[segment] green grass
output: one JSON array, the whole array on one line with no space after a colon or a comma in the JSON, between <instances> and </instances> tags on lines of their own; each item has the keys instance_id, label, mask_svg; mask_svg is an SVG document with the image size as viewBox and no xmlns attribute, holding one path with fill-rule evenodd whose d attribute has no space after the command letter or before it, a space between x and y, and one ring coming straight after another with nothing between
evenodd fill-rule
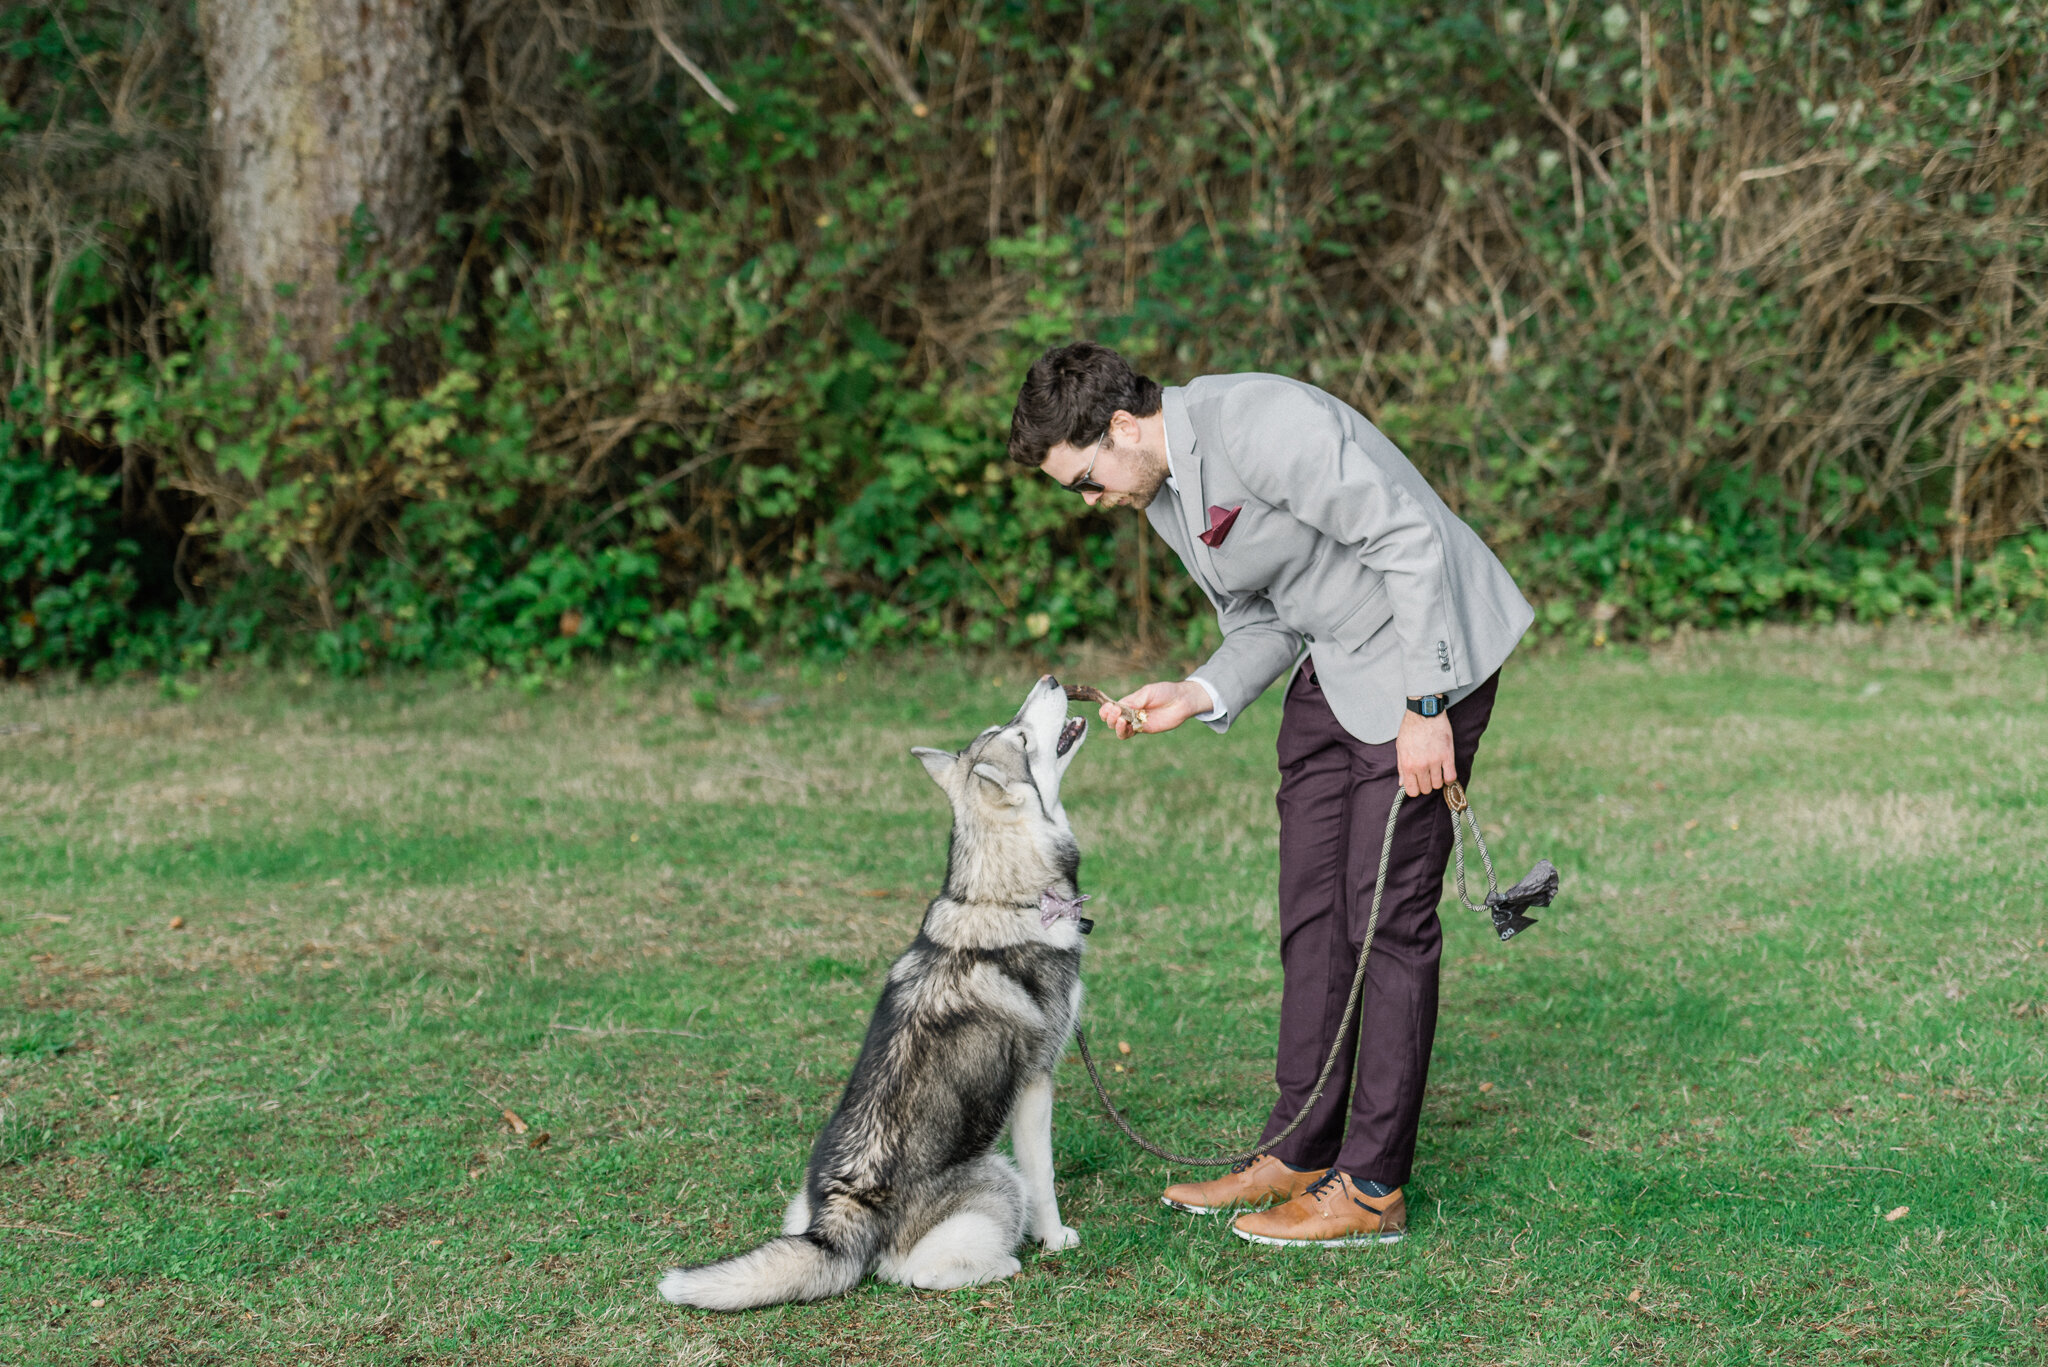
<instances>
[{"instance_id":1,"label":"green grass","mask_svg":"<svg viewBox=\"0 0 2048 1367\"><path fill-rule=\"evenodd\" d=\"M1334 1254L1258 1249L1156 1204L1166 1168L1122 1146L1069 1065L1055 1131L1063 1209L1085 1243L998 1286L938 1295L869 1284L839 1301L715 1319L666 1307L652 1293L660 1268L743 1248L770 1232L855 1051L868 1006L943 868L945 812L907 747L960 741L1011 710L1030 677L1023 663L863 665L734 679L723 713L703 708L704 678L588 679L536 696L424 678L346 685L221 680L187 703L139 689L0 691L0 760L0 1360L9 1363L1420 1362L1993 1363L2041 1361L2048 1338L2048 860L2048 663L2034 640L1837 633L1695 640L1651 654L1538 654L1511 665L1472 790L1510 877L1549 854L1566 890L1537 930L1503 947L1475 914L1449 908L1442 1019L1404 1245ZM1087 1013L1098 1039L1133 1045L1118 1085L1138 1122L1183 1145L1246 1135L1267 1106L1276 991L1272 742L1279 709L1267 699L1223 739L1200 728L1133 743L1095 736L1069 776L1094 918ZM1130 665L1098 657L1062 666L1076 681L1135 682Z\"/></svg>"}]
</instances>

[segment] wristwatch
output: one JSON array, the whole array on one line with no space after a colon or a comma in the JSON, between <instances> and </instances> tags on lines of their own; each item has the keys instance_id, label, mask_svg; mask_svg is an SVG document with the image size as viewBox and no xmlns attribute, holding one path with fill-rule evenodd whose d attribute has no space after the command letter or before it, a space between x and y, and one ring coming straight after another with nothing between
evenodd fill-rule
<instances>
[{"instance_id":1,"label":"wristwatch","mask_svg":"<svg viewBox=\"0 0 2048 1367\"><path fill-rule=\"evenodd\" d=\"M1448 706L1448 694L1436 694L1415 698L1409 698L1406 703L1407 709L1424 717L1435 717L1443 714Z\"/></svg>"}]
</instances>

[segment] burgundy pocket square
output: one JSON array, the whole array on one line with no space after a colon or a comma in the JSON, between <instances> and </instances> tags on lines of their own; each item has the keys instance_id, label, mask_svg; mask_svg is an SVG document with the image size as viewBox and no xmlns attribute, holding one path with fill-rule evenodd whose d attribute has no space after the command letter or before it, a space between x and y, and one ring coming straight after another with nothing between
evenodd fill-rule
<instances>
[{"instance_id":1,"label":"burgundy pocket square","mask_svg":"<svg viewBox=\"0 0 2048 1367\"><path fill-rule=\"evenodd\" d=\"M1227 537L1242 507L1224 508L1212 505L1208 510L1210 525L1208 529L1199 535L1202 542L1213 549L1219 547Z\"/></svg>"}]
</instances>

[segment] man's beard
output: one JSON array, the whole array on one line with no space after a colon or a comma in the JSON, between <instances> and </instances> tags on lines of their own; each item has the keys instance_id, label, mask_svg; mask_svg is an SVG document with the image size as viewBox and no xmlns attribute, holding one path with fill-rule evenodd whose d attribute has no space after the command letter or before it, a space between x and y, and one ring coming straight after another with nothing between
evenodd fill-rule
<instances>
[{"instance_id":1,"label":"man's beard","mask_svg":"<svg viewBox=\"0 0 2048 1367\"><path fill-rule=\"evenodd\" d=\"M1105 492L1096 502L1096 508L1130 508L1141 511L1147 509L1164 486L1168 466L1161 458L1156 464L1148 463L1143 472L1141 486L1138 490Z\"/></svg>"}]
</instances>

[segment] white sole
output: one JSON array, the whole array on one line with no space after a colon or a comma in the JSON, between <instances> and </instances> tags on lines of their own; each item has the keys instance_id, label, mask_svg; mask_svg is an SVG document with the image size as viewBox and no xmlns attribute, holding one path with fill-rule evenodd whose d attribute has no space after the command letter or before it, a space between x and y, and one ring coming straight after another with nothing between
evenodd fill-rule
<instances>
[{"instance_id":1,"label":"white sole","mask_svg":"<svg viewBox=\"0 0 2048 1367\"><path fill-rule=\"evenodd\" d=\"M1174 1201L1162 1196L1162 1204L1172 1209L1195 1215L1214 1215L1232 1213L1243 1214L1256 1208L1248 1206L1204 1207Z\"/></svg>"},{"instance_id":2,"label":"white sole","mask_svg":"<svg viewBox=\"0 0 2048 1367\"><path fill-rule=\"evenodd\" d=\"M1250 1233L1234 1226L1231 1231L1242 1239L1258 1244L1277 1247L1330 1248L1347 1248L1395 1244L1405 1239L1405 1231L1382 1232L1329 1239L1284 1239Z\"/></svg>"}]
</instances>

